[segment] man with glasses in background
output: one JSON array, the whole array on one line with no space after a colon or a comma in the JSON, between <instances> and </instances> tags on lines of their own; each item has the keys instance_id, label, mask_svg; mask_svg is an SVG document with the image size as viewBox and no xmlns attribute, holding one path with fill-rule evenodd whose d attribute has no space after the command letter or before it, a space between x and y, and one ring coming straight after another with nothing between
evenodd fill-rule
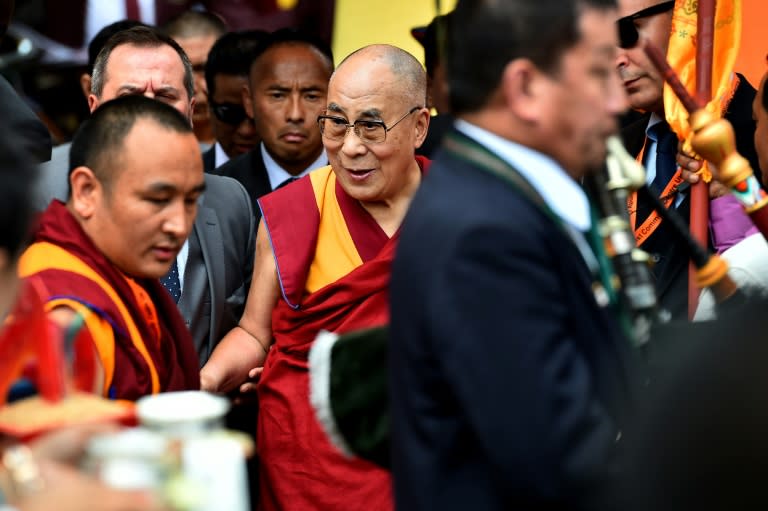
<instances>
[{"instance_id":1,"label":"man with glasses in background","mask_svg":"<svg viewBox=\"0 0 768 511\"><path fill-rule=\"evenodd\" d=\"M307 355L320 329L341 333L388 323L389 270L399 235L399 228L428 160L414 155L427 133L430 112L425 107L426 75L419 61L401 49L381 44L361 49L346 58L330 79L325 113L316 118L330 164L258 200L264 217L259 227L253 283L241 323L224 338L201 373L203 389L220 392L253 390L255 384L244 380L261 376L257 389L260 406L257 439L261 468L260 509L381 510L392 508L389 473L368 462L345 457L331 445L316 420L309 404Z\"/></svg>"},{"instance_id":2,"label":"man with glasses in background","mask_svg":"<svg viewBox=\"0 0 768 511\"><path fill-rule=\"evenodd\" d=\"M676 158L678 139L666 123L663 93L664 79L644 51L645 41L650 42L666 54L672 36L675 1L641 0L619 0L620 17L617 22L619 45L616 63L632 109L641 113L638 119L623 128L622 136L629 153L641 159L647 170L647 182L662 199L667 198L668 207L676 208L679 215L688 223L690 214L689 186L679 178ZM650 254L654 263L652 270L656 280L656 289L663 315L676 319L684 319L687 313L688 249L667 223L661 220L642 196L638 196L635 206L630 208L630 215L634 217L638 246ZM738 81L724 115L735 127L738 152L749 160L756 172L759 172L753 141L755 125L751 117L751 106L756 91L742 75L736 75L734 79ZM751 224L741 212L741 208L732 198L725 196L717 198L718 190L714 186L710 190L710 224L716 248L721 252L745 237ZM699 170L701 163L685 158L689 170Z\"/></svg>"},{"instance_id":3,"label":"man with glasses in background","mask_svg":"<svg viewBox=\"0 0 768 511\"><path fill-rule=\"evenodd\" d=\"M225 34L215 42L208 56L205 68L205 78L208 94L208 103L213 134L216 141L210 149L203 153L204 171L210 172L228 161L249 151L258 145L260 139L256 133L253 120L244 109L244 96L248 83L248 73L258 47L267 37L266 32L255 30L232 32Z\"/></svg>"}]
</instances>

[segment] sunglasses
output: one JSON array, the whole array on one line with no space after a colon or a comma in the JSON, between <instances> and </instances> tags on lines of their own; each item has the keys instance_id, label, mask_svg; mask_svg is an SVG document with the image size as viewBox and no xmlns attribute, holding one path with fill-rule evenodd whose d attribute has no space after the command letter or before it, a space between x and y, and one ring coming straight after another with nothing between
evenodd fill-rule
<instances>
[{"instance_id":1,"label":"sunglasses","mask_svg":"<svg viewBox=\"0 0 768 511\"><path fill-rule=\"evenodd\" d=\"M639 39L639 34L635 25L635 20L652 16L669 11L674 8L675 0L670 0L641 10L631 15L620 18L617 22L619 41L619 46L624 49L629 49L635 47Z\"/></svg>"},{"instance_id":2,"label":"sunglasses","mask_svg":"<svg viewBox=\"0 0 768 511\"><path fill-rule=\"evenodd\" d=\"M218 103L210 102L211 108L216 118L221 122L232 125L238 125L248 117L243 107L243 106L231 103Z\"/></svg>"}]
</instances>

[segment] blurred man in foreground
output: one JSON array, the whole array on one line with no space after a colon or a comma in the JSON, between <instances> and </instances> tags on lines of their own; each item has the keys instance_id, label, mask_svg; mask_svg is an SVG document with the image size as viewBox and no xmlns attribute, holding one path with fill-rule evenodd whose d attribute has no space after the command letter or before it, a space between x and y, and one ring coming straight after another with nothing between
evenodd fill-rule
<instances>
[{"instance_id":1,"label":"blurred man in foreground","mask_svg":"<svg viewBox=\"0 0 768 511\"><path fill-rule=\"evenodd\" d=\"M630 344L622 334L611 295L613 286L587 198L578 181L605 163L607 137L618 132L617 117L628 105L614 66L616 0L508 0L504 2L459 0L446 54L452 113L457 116L456 130L448 134L406 217L392 271L390 371L394 489L397 509L486 510L529 509L611 509L626 409L631 403Z\"/></svg>"}]
</instances>

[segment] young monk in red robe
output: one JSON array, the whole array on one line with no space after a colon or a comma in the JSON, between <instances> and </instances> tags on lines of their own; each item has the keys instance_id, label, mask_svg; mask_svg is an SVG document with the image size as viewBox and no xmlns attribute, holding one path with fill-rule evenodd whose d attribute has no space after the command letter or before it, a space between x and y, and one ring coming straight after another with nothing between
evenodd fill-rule
<instances>
[{"instance_id":1,"label":"young monk in red robe","mask_svg":"<svg viewBox=\"0 0 768 511\"><path fill-rule=\"evenodd\" d=\"M19 265L20 276L40 281L47 292L45 299L52 318L66 328L80 316L92 336L101 367L101 377L95 390L106 397L133 400L145 395L164 391L197 389L199 385L197 356L189 333L175 303L157 279L166 274L190 231L196 213L197 199L204 187L202 166L196 141L188 120L170 106L142 96L118 98L101 106L77 133L71 149L70 196L66 204L55 200L43 214L32 245L22 255Z\"/></svg>"},{"instance_id":2,"label":"young monk in red robe","mask_svg":"<svg viewBox=\"0 0 768 511\"><path fill-rule=\"evenodd\" d=\"M254 277L245 312L238 327L224 338L201 373L202 387L214 391L249 390L254 383L244 383L249 376L257 377L264 365L257 388L260 407L257 440L261 464L260 509L380 510L392 508L389 473L363 460L348 459L332 447L314 417L308 398L307 354L320 329L342 332L388 323L388 281L399 228L428 162L415 156L415 149L422 145L429 123L429 111L425 108L426 80L422 66L409 54L392 46L376 45L358 50L341 63L329 82L327 111L317 119L331 166L316 170L302 179L259 200L263 218L258 232Z\"/></svg>"}]
</instances>

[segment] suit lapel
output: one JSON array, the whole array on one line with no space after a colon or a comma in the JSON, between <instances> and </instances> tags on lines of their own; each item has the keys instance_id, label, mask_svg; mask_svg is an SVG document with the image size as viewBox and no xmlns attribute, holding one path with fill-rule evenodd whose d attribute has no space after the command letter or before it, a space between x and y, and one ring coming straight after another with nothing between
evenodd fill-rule
<instances>
[{"instance_id":1,"label":"suit lapel","mask_svg":"<svg viewBox=\"0 0 768 511\"><path fill-rule=\"evenodd\" d=\"M202 154L203 163L204 167L204 171L210 173L216 168L215 161L216 145L214 144L213 146Z\"/></svg>"},{"instance_id":2,"label":"suit lapel","mask_svg":"<svg viewBox=\"0 0 768 511\"><path fill-rule=\"evenodd\" d=\"M213 328L218 318L223 317L226 294L226 270L223 265L225 258L223 240L218 224L218 217L213 209L205 207L203 202L199 207L193 230L197 235L199 241L205 267L207 273L210 292L211 306L211 314L209 338L214 336Z\"/></svg>"}]
</instances>

